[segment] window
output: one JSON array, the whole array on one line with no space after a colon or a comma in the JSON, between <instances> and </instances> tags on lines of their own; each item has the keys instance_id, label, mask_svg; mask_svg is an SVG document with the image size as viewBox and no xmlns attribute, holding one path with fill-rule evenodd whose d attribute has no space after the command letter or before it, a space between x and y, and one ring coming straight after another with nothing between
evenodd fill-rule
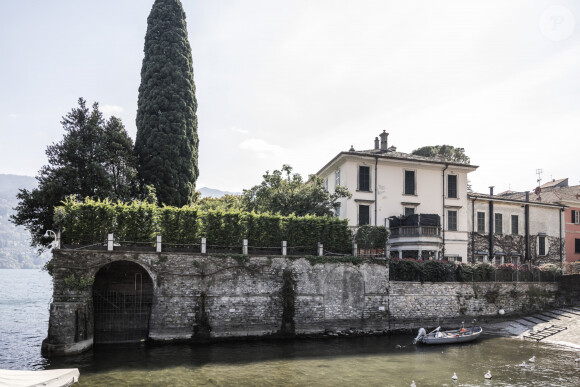
<instances>
[{"instance_id":1,"label":"window","mask_svg":"<svg viewBox=\"0 0 580 387\"><path fill-rule=\"evenodd\" d=\"M546 254L546 243L545 236L538 236L538 254L541 256L545 256Z\"/></svg>"},{"instance_id":2,"label":"window","mask_svg":"<svg viewBox=\"0 0 580 387\"><path fill-rule=\"evenodd\" d=\"M404 215L407 216L414 215L415 211L415 208L413 207L405 207L404 210Z\"/></svg>"},{"instance_id":3,"label":"window","mask_svg":"<svg viewBox=\"0 0 580 387\"><path fill-rule=\"evenodd\" d=\"M451 231L457 231L457 211L453 210L449 210L448 213L448 230Z\"/></svg>"},{"instance_id":4,"label":"window","mask_svg":"<svg viewBox=\"0 0 580 387\"><path fill-rule=\"evenodd\" d=\"M370 206L366 205L359 205L359 214L358 225L360 226L370 224Z\"/></svg>"},{"instance_id":5,"label":"window","mask_svg":"<svg viewBox=\"0 0 580 387\"><path fill-rule=\"evenodd\" d=\"M415 195L416 193L415 180L415 171L407 170L405 170L404 179L405 177L404 188L404 194L409 195Z\"/></svg>"},{"instance_id":6,"label":"window","mask_svg":"<svg viewBox=\"0 0 580 387\"><path fill-rule=\"evenodd\" d=\"M502 234L503 232L503 226L502 222L503 222L502 214L498 213L496 213L495 215L494 213L495 219L495 233L498 234Z\"/></svg>"},{"instance_id":7,"label":"window","mask_svg":"<svg viewBox=\"0 0 580 387\"><path fill-rule=\"evenodd\" d=\"M580 224L580 218L579 220L580 211L574 210L572 210L571 213L571 222L574 224Z\"/></svg>"},{"instance_id":8,"label":"window","mask_svg":"<svg viewBox=\"0 0 580 387\"><path fill-rule=\"evenodd\" d=\"M480 233L485 233L485 213L483 212L477 212L477 232Z\"/></svg>"},{"instance_id":9,"label":"window","mask_svg":"<svg viewBox=\"0 0 580 387\"><path fill-rule=\"evenodd\" d=\"M359 175L358 182L359 184L358 189L361 191L370 191L370 167L366 166L359 166Z\"/></svg>"},{"instance_id":10,"label":"window","mask_svg":"<svg viewBox=\"0 0 580 387\"><path fill-rule=\"evenodd\" d=\"M580 239L575 239L575 254L580 254Z\"/></svg>"},{"instance_id":11,"label":"window","mask_svg":"<svg viewBox=\"0 0 580 387\"><path fill-rule=\"evenodd\" d=\"M328 179L327 177L324 181L324 191L328 192Z\"/></svg>"},{"instance_id":12,"label":"window","mask_svg":"<svg viewBox=\"0 0 580 387\"><path fill-rule=\"evenodd\" d=\"M511 215L511 231L513 235L515 235L519 234L519 219L518 215Z\"/></svg>"},{"instance_id":13,"label":"window","mask_svg":"<svg viewBox=\"0 0 580 387\"><path fill-rule=\"evenodd\" d=\"M448 198L456 198L458 197L457 192L457 176L455 175L449 175L447 176L448 184L447 190L448 194Z\"/></svg>"},{"instance_id":14,"label":"window","mask_svg":"<svg viewBox=\"0 0 580 387\"><path fill-rule=\"evenodd\" d=\"M335 171L335 187L342 185L340 183L340 169Z\"/></svg>"}]
</instances>

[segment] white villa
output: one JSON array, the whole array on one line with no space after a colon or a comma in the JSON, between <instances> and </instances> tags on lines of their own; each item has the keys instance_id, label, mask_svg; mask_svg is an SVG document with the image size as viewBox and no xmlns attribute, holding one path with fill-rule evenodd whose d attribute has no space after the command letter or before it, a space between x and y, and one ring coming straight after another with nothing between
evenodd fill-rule
<instances>
[{"instance_id":1,"label":"white villa","mask_svg":"<svg viewBox=\"0 0 580 387\"><path fill-rule=\"evenodd\" d=\"M340 152L316 174L325 180L326 188L331 192L339 185L347 187L352 194L352 199L342 199L335 215L349 220L349 225L355 227L366 224L386 226L389 230L390 256L399 258L446 259L466 262L468 255L468 240L470 228L467 221L469 208L467 198L467 174L476 170L477 166L436 158L417 156L396 151L396 147L388 146L388 134L384 131L375 140L374 149L358 151L352 148L348 151Z\"/></svg>"}]
</instances>

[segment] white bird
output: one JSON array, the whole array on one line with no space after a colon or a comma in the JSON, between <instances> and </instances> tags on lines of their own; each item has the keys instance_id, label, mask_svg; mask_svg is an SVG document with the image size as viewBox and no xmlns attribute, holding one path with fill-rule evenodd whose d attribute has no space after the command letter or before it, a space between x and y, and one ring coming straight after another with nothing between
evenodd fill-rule
<instances>
[{"instance_id":1,"label":"white bird","mask_svg":"<svg viewBox=\"0 0 580 387\"><path fill-rule=\"evenodd\" d=\"M526 364L524 360L520 365L520 367L526 367Z\"/></svg>"},{"instance_id":2,"label":"white bird","mask_svg":"<svg viewBox=\"0 0 580 387\"><path fill-rule=\"evenodd\" d=\"M575 361L576 363L580 362L580 358L576 358Z\"/></svg>"},{"instance_id":3,"label":"white bird","mask_svg":"<svg viewBox=\"0 0 580 387\"><path fill-rule=\"evenodd\" d=\"M454 373L452 377L452 380L457 380L458 378L455 372Z\"/></svg>"},{"instance_id":4,"label":"white bird","mask_svg":"<svg viewBox=\"0 0 580 387\"><path fill-rule=\"evenodd\" d=\"M487 379L491 379L492 377L490 370L488 370L488 372L483 376Z\"/></svg>"},{"instance_id":5,"label":"white bird","mask_svg":"<svg viewBox=\"0 0 580 387\"><path fill-rule=\"evenodd\" d=\"M534 363L536 358L535 356L532 356L529 360L530 363Z\"/></svg>"},{"instance_id":6,"label":"white bird","mask_svg":"<svg viewBox=\"0 0 580 387\"><path fill-rule=\"evenodd\" d=\"M411 387L416 387L416 385L414 381L415 380L413 380L410 386Z\"/></svg>"}]
</instances>

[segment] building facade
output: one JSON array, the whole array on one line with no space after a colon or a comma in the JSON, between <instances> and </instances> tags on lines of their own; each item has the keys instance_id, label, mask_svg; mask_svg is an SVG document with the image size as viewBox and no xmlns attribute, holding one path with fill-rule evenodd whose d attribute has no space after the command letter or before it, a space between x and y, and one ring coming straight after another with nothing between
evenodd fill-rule
<instances>
[{"instance_id":1,"label":"building facade","mask_svg":"<svg viewBox=\"0 0 580 387\"><path fill-rule=\"evenodd\" d=\"M530 195L524 193L524 199L514 199L517 193L511 193L494 196L492 188L489 195L472 193L467 194L470 208L468 220L468 226L470 230L469 247L469 262L487 262L497 264L511 263L515 264L528 263L539 265L550 263L560 265L564 259L564 205L551 203L543 203L530 200Z\"/></svg>"},{"instance_id":2,"label":"building facade","mask_svg":"<svg viewBox=\"0 0 580 387\"><path fill-rule=\"evenodd\" d=\"M331 193L338 186L345 186L352 194L352 198L342 198L335 215L349 220L349 225L354 228L367 224L389 227L390 256L399 258L442 259L465 261L467 257L468 233L467 214L467 174L475 170L478 166L438 158L426 157L397 152L395 147L388 147L388 133L384 132L376 139L374 149L357 151L352 148L348 151L341 152L322 168L317 174L325 180L325 185Z\"/></svg>"}]
</instances>

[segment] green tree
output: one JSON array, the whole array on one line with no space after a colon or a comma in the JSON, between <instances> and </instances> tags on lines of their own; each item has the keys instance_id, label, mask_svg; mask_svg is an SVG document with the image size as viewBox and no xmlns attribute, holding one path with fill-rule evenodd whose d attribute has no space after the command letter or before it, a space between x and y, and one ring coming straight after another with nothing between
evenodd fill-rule
<instances>
[{"instance_id":1,"label":"green tree","mask_svg":"<svg viewBox=\"0 0 580 387\"><path fill-rule=\"evenodd\" d=\"M136 196L139 190L137 178L137 158L133 150L133 140L129 137L121 120L115 117L111 117L106 123L104 127L104 161L103 165L110 181L111 189L109 196L110 199L123 201Z\"/></svg>"},{"instance_id":2,"label":"green tree","mask_svg":"<svg viewBox=\"0 0 580 387\"><path fill-rule=\"evenodd\" d=\"M144 185L151 185L155 188L159 202L167 205L180 206L192 203L195 198L195 185L198 174L197 102L195 96L191 50L187 35L185 13L179 0L156 0L149 15L144 50L138 99L136 149L139 159L139 173Z\"/></svg>"},{"instance_id":3,"label":"green tree","mask_svg":"<svg viewBox=\"0 0 580 387\"><path fill-rule=\"evenodd\" d=\"M211 197L207 197L199 199L196 204L201 211L215 210L226 211L238 211L244 209L243 204L243 196L227 194L223 196L218 198Z\"/></svg>"},{"instance_id":4,"label":"green tree","mask_svg":"<svg viewBox=\"0 0 580 387\"><path fill-rule=\"evenodd\" d=\"M458 148L448 145L436 145L434 146L425 146L414 150L411 154L415 155L429 157L441 157L446 160L456 162L470 164L470 159L465 153L464 148Z\"/></svg>"},{"instance_id":5,"label":"green tree","mask_svg":"<svg viewBox=\"0 0 580 387\"><path fill-rule=\"evenodd\" d=\"M268 170L264 176L262 183L251 188L243 191L243 204L247 211L278 213L282 215L294 214L298 216L311 215L323 216L333 214L333 210L338 204L338 199L351 196L346 187L338 187L332 195L324 189L324 180L314 174L305 182L299 174L292 174L292 167L288 165L283 165L282 170L275 170L270 174Z\"/></svg>"},{"instance_id":6,"label":"green tree","mask_svg":"<svg viewBox=\"0 0 580 387\"><path fill-rule=\"evenodd\" d=\"M112 198L124 201L132 199L136 193L131 181L136 173L134 162L135 157L132 152L133 144L119 119L111 117L106 123L96 102L91 110L87 107L85 99L79 98L77 107L72 109L61 121L65 133L62 141L47 147L46 153L49 164L42 167L37 177L38 187L30 190L21 189L17 195L19 201L10 220L17 225L24 226L31 234L31 245L44 249L52 239L43 237L46 231L53 228L54 207L70 196L87 197L98 199Z\"/></svg>"}]
</instances>

